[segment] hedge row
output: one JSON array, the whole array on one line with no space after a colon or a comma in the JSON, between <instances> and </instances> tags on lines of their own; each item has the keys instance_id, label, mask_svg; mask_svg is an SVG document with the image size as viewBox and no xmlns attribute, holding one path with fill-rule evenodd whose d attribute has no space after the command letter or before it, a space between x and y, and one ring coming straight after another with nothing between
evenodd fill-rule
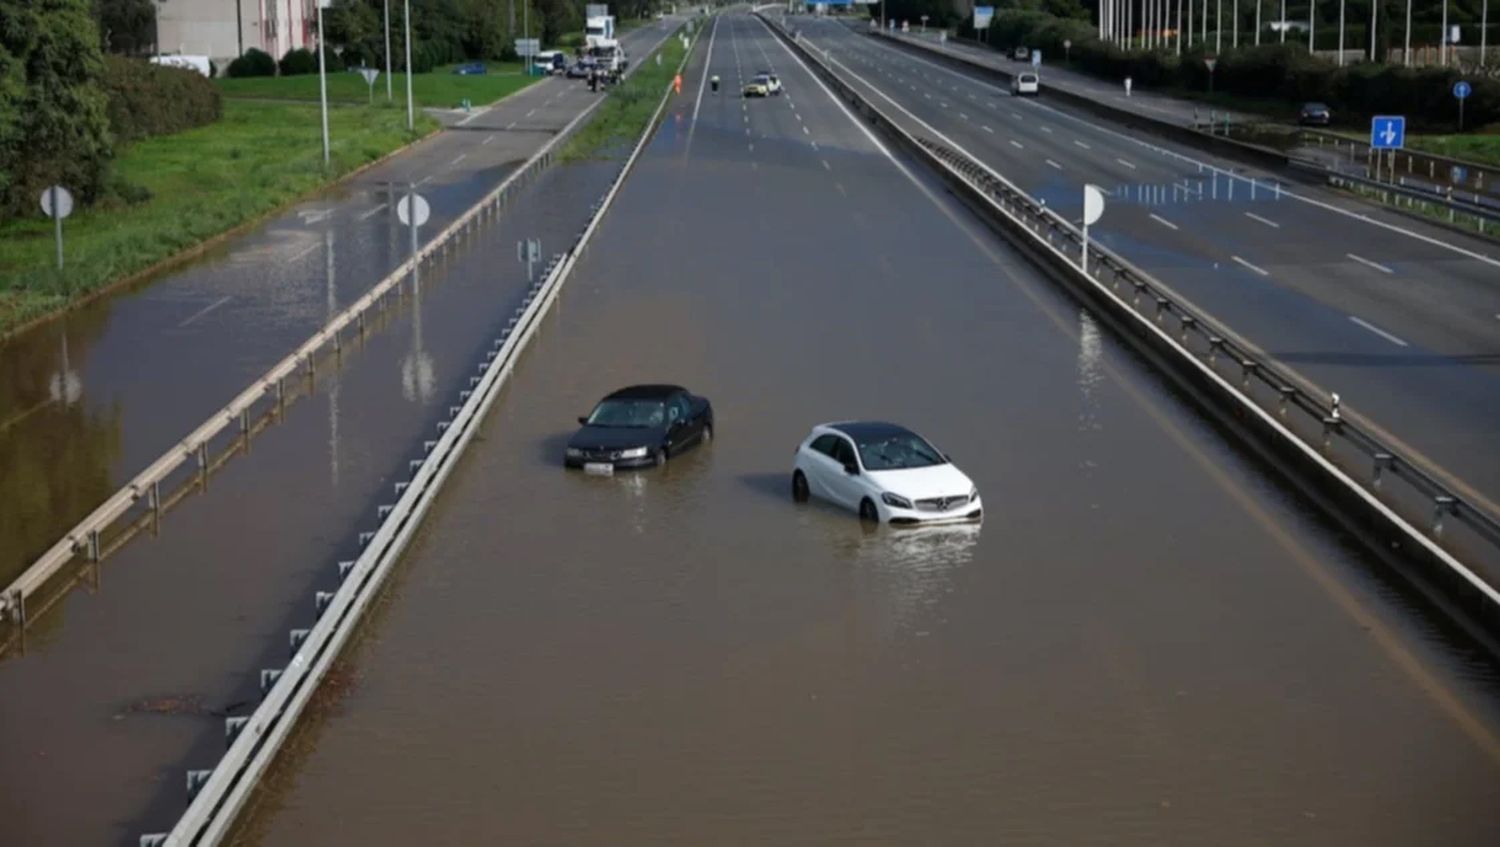
<instances>
[{"instance_id":1,"label":"hedge row","mask_svg":"<svg viewBox=\"0 0 1500 847\"><path fill-rule=\"evenodd\" d=\"M1304 45L1290 43L1226 50L1219 55L1213 81L1215 91L1256 98L1279 97L1293 104L1313 100L1329 103L1339 118L1404 113L1414 129L1452 129L1458 117L1452 86L1460 78L1457 70L1440 68L1407 68L1382 64L1354 63L1341 68L1332 62L1308 55ZM1177 57L1174 52L1125 51L1097 39L1094 26L1086 21L1059 19L1040 12L997 12L987 41L998 48L1024 45L1042 49L1046 57L1064 56L1063 40L1071 40L1070 58L1075 66L1096 75L1117 80L1129 76L1140 87L1178 87L1205 92L1210 84L1201 45ZM1473 128L1500 121L1500 79L1471 79L1473 92L1465 105L1465 126Z\"/></svg>"},{"instance_id":2,"label":"hedge row","mask_svg":"<svg viewBox=\"0 0 1500 847\"><path fill-rule=\"evenodd\" d=\"M106 71L101 81L107 96L107 112L114 141L124 143L151 136L173 133L214 122L221 116L220 92L210 81L195 70L154 65L144 60L108 55L104 57Z\"/></svg>"}]
</instances>

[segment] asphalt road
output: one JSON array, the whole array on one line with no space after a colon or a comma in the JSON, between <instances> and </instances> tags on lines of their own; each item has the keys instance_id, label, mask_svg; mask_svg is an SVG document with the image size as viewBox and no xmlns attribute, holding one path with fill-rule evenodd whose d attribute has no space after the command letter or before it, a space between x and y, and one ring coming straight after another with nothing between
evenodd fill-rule
<instances>
[{"instance_id":1,"label":"asphalt road","mask_svg":"<svg viewBox=\"0 0 1500 847\"><path fill-rule=\"evenodd\" d=\"M832 21L797 17L793 23L813 45L831 50L832 63L912 131L962 149L1072 221L1081 218L1083 184L1099 185L1109 197L1103 219L1090 230L1093 237L1177 291L1311 384L1340 395L1346 414L1351 409L1477 501L1500 510L1500 329L1500 263L1494 243L1468 238L1317 189L1279 186L1276 179L1182 147L1137 137L1039 98L1011 97L1008 91L904 52Z\"/></svg>"},{"instance_id":2,"label":"asphalt road","mask_svg":"<svg viewBox=\"0 0 1500 847\"><path fill-rule=\"evenodd\" d=\"M392 208L409 184L427 199L433 213L419 235L424 242L469 208L596 98L580 81L552 77L468 116L447 115L451 128L218 247L189 265L98 301L3 344L0 359L0 463L15 470L0 480L0 502L13 520L0 525L0 584L5 584L118 487L186 435L319 328L329 318L328 300L347 304L369 289L409 256L409 238ZM630 32L625 39L635 57L643 57L675 24L662 20ZM95 445L84 454L77 445Z\"/></svg>"},{"instance_id":3,"label":"asphalt road","mask_svg":"<svg viewBox=\"0 0 1500 847\"><path fill-rule=\"evenodd\" d=\"M1181 404L1131 353L904 160L890 156L756 21L729 15L704 44L669 115L416 545L359 647L335 669L341 683L277 765L241 844L740 844L1493 844L1500 835L1500 677L1495 666L1446 641L1339 536ZM789 499L790 454L813 422L860 417L895 419L925 432L978 482L989 510L984 524L913 531L862 528L850 514ZM714 400L717 438L660 469L602 479L562 470L560 456L574 417L615 386L657 380L681 382ZM780 74L786 96L745 102L733 92L760 68ZM704 58L727 90L699 98Z\"/></svg>"}]
</instances>

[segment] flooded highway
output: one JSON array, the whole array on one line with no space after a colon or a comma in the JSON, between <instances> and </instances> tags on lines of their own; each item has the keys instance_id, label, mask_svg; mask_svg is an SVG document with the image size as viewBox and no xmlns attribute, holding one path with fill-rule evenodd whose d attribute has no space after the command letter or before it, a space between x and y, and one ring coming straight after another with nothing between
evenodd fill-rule
<instances>
[{"instance_id":1,"label":"flooded highway","mask_svg":"<svg viewBox=\"0 0 1500 847\"><path fill-rule=\"evenodd\" d=\"M238 839L240 844L470 844L981 843L1491 845L1500 841L1500 673L1493 662L1431 618L1308 502L1230 444L1115 338L934 187L913 163L888 156L754 20L729 15L702 41L680 97L426 526L311 723L297 730ZM983 524L912 530L866 527L846 512L790 499L791 453L814 422L856 418L895 420L927 435L976 481L988 508ZM714 401L715 440L656 469L599 479L562 469L562 449L577 416L621 384L675 381ZM784 97L741 101L739 85L762 68L782 77ZM721 75L726 91L695 100L702 72Z\"/></svg>"}]
</instances>

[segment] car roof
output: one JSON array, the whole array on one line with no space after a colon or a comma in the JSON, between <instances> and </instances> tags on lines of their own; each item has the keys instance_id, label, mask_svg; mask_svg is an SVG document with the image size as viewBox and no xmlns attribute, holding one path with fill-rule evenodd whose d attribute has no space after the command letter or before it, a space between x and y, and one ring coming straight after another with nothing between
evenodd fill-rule
<instances>
[{"instance_id":1,"label":"car roof","mask_svg":"<svg viewBox=\"0 0 1500 847\"><path fill-rule=\"evenodd\" d=\"M664 399L678 392L686 390L680 386L665 384L642 384L622 388L608 395L604 399Z\"/></svg>"},{"instance_id":2,"label":"car roof","mask_svg":"<svg viewBox=\"0 0 1500 847\"><path fill-rule=\"evenodd\" d=\"M875 438L900 435L916 435L912 431L906 428L892 423L873 421L845 421L822 424L821 427L837 431L858 441Z\"/></svg>"}]
</instances>

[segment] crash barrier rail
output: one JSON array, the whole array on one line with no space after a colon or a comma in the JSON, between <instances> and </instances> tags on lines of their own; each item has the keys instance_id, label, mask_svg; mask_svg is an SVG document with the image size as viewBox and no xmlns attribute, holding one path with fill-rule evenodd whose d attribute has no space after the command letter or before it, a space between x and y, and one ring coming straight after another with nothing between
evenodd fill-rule
<instances>
[{"instance_id":1,"label":"crash barrier rail","mask_svg":"<svg viewBox=\"0 0 1500 847\"><path fill-rule=\"evenodd\" d=\"M223 433L250 434L252 417L263 400L279 407L286 399L287 381L301 373L314 374L316 358L328 347L340 351L345 331L353 327L357 335L365 333L369 312L383 310L389 295L400 293L400 287L415 266L427 266L454 248L459 240L473 235L482 224L497 217L515 194L553 164L563 144L577 132L605 99L593 101L498 185L371 288L199 426L134 477L64 535L0 593L0 622L23 632L35 616L26 603L78 554L97 564L103 553L105 532L143 500L150 513L161 512L161 484L177 469L195 460L200 471L208 466L211 443Z\"/></svg>"},{"instance_id":2,"label":"crash barrier rail","mask_svg":"<svg viewBox=\"0 0 1500 847\"><path fill-rule=\"evenodd\" d=\"M356 559L338 562L339 588L335 591L314 594L315 623L308 629L293 629L289 635L291 658L287 668L261 670L262 701L250 716L225 718L226 752L213 769L187 771L188 808L170 832L140 835L140 847L203 847L220 843L227 835L262 774L267 769L318 686L413 535L490 408L649 141L672 95L669 84L639 139L568 252L552 257L542 278L530 287L523 301L496 338L459 397L460 405L448 407L449 417L437 424L438 438L423 443L424 457L410 462L411 478L394 484L396 502L376 509L380 522L375 530L358 534L362 551ZM692 54L691 46L678 67L679 74Z\"/></svg>"},{"instance_id":3,"label":"crash barrier rail","mask_svg":"<svg viewBox=\"0 0 1500 847\"><path fill-rule=\"evenodd\" d=\"M1227 424L1244 432L1249 446L1280 461L1276 464L1333 501L1331 513L1372 539L1371 548L1403 552L1402 562L1417 562L1422 571L1407 574L1429 597L1454 613L1462 625L1476 624L1489 633L1500 632L1500 593L1490 581L1500 575L1500 522L1381 439L1354 414L1297 377L1283 372L1259 351L1144 272L1096 242L1089 243L1089 270L1080 269L1082 239L1080 230L982 164L940 142L913 134L842 78L813 50L768 20L768 25L862 114L917 157L929 163L948 184L1024 252L1090 302L1097 303L1127 338L1141 341L1170 374L1207 391ZM1460 557L1484 565L1488 580Z\"/></svg>"},{"instance_id":4,"label":"crash barrier rail","mask_svg":"<svg viewBox=\"0 0 1500 847\"><path fill-rule=\"evenodd\" d=\"M1353 188L1357 178L1275 149L1172 122L1111 105L1086 95L1049 85L1046 89L1047 97L1093 113L1116 123L1232 159L1251 166L1311 179L1340 187ZM1004 68L983 63L898 34L870 30L869 34L905 49L941 59L950 65L996 77L1008 83L1014 74ZM1442 194L1425 192L1407 186L1414 199L1450 210L1453 218L1463 213L1480 218L1479 206ZM1484 233L1488 226L1480 226L1479 231ZM1382 187L1395 188L1381 182Z\"/></svg>"},{"instance_id":5,"label":"crash barrier rail","mask_svg":"<svg viewBox=\"0 0 1500 847\"><path fill-rule=\"evenodd\" d=\"M1492 234L1500 227L1500 206L1480 206L1453 197L1451 191L1437 192L1417 187L1377 180L1296 162L1294 166L1314 171L1330 185L1362 194L1379 197L1381 202L1399 209L1404 206L1415 211L1419 207L1430 216L1445 211L1448 224L1459 226L1462 215L1473 221L1474 231L1481 235Z\"/></svg>"},{"instance_id":6,"label":"crash barrier rail","mask_svg":"<svg viewBox=\"0 0 1500 847\"><path fill-rule=\"evenodd\" d=\"M1399 173L1403 171L1408 176L1424 176L1435 184L1445 182L1457 186L1455 193L1478 194L1489 200L1500 199L1500 167L1457 158L1427 151L1405 148L1394 152L1395 170ZM1318 147L1331 146L1336 149L1347 147L1350 151L1350 160L1356 162L1361 158L1372 159L1369 143L1337 134L1299 126L1297 131L1306 146L1310 138ZM1462 179L1452 180L1455 169L1463 171ZM1406 161L1404 170L1399 162L1403 157ZM1392 151L1382 151L1388 156L1393 155Z\"/></svg>"}]
</instances>

